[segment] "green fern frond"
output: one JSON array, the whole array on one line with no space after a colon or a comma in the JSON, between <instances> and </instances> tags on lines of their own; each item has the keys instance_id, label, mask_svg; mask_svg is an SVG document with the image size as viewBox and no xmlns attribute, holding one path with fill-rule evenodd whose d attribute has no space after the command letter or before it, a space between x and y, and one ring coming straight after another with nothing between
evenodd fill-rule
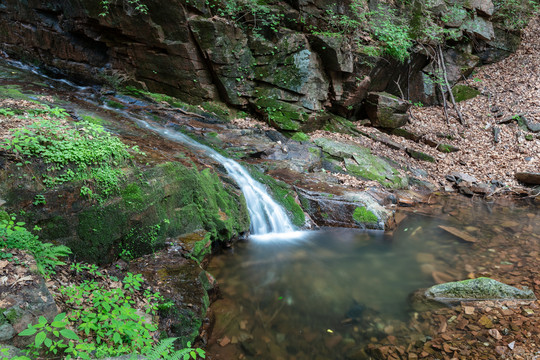
<instances>
[{"instance_id":1,"label":"green fern frond","mask_svg":"<svg viewBox=\"0 0 540 360\"><path fill-rule=\"evenodd\" d=\"M169 352L172 347L173 343L178 339L176 338L168 338L163 340L162 340L152 348L149 353L145 354L146 359L149 360L159 360L164 358L163 355Z\"/></svg>"}]
</instances>

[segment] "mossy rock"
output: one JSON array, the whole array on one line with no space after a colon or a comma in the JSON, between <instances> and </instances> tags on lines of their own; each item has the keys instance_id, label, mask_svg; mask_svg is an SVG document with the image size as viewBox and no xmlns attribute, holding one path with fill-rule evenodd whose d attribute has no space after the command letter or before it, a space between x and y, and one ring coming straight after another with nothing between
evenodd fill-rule
<instances>
[{"instance_id":1,"label":"mossy rock","mask_svg":"<svg viewBox=\"0 0 540 360\"><path fill-rule=\"evenodd\" d=\"M353 220L360 224L370 224L377 223L379 220L375 214L371 211L364 207L358 207L354 210L353 215Z\"/></svg>"},{"instance_id":2,"label":"mossy rock","mask_svg":"<svg viewBox=\"0 0 540 360\"><path fill-rule=\"evenodd\" d=\"M420 290L412 296L413 306L417 309L427 309L443 305L453 305L458 304L462 301L504 300L528 300L535 301L536 297L532 290L526 289L522 290L505 284L490 278L483 277L479 278L440 284L433 286L426 290Z\"/></svg>"},{"instance_id":3,"label":"mossy rock","mask_svg":"<svg viewBox=\"0 0 540 360\"><path fill-rule=\"evenodd\" d=\"M79 258L92 262L102 263L111 261L122 252L129 257L137 257L154 251L162 247L167 237L172 237L202 229L208 231L208 241L223 241L228 240L249 229L249 219L244 198L232 186L223 184L218 176L208 169L199 172L196 168L190 168L178 163L169 162L150 169L139 175L136 181L127 182L121 190L121 197L112 199L104 204L99 204L85 210L78 216L77 237L67 243ZM201 260L212 248L205 243L196 252L194 256Z\"/></svg>"},{"instance_id":4,"label":"mossy rock","mask_svg":"<svg viewBox=\"0 0 540 360\"><path fill-rule=\"evenodd\" d=\"M341 142L325 138L318 138L314 142L322 148L323 152L335 158L339 161L344 161L347 173L369 180L374 180L386 187L393 188L404 188L408 185L408 181L406 177L402 177L397 169L396 169L383 159L373 155L369 149L349 143Z\"/></svg>"},{"instance_id":5,"label":"mossy rock","mask_svg":"<svg viewBox=\"0 0 540 360\"><path fill-rule=\"evenodd\" d=\"M430 155L423 152L414 150L409 148L407 148L406 151L411 157L422 161L426 161L434 163L435 161L435 159Z\"/></svg>"},{"instance_id":6,"label":"mossy rock","mask_svg":"<svg viewBox=\"0 0 540 360\"><path fill-rule=\"evenodd\" d=\"M481 94L482 93L478 90L472 87L465 85L455 85L452 89L452 93L454 97L456 102L459 102L471 99Z\"/></svg>"},{"instance_id":7,"label":"mossy rock","mask_svg":"<svg viewBox=\"0 0 540 360\"><path fill-rule=\"evenodd\" d=\"M255 103L256 107L267 116L269 124L281 130L293 131L297 131L301 128L302 124L307 121L309 117L303 108L286 102L270 98L259 98Z\"/></svg>"}]
</instances>

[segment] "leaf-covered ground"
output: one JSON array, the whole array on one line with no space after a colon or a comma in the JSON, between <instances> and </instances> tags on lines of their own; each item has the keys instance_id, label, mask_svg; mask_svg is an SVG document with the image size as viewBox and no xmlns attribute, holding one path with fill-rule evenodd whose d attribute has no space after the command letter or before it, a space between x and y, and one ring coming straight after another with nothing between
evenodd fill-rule
<instances>
[{"instance_id":1,"label":"leaf-covered ground","mask_svg":"<svg viewBox=\"0 0 540 360\"><path fill-rule=\"evenodd\" d=\"M443 108L439 106L431 107L412 107L410 123L403 127L433 142L453 145L461 150L451 153L443 153L421 142L417 143L398 136L384 135L392 141L405 147L426 153L435 158L435 163L413 159L403 150L395 150L382 143L363 136L356 137L319 131L311 135L315 137L324 136L352 140L371 149L374 154L387 157L405 166L427 170L428 174L427 180L439 185L449 185L444 176L456 171L474 176L480 182L488 183L495 179L513 188L519 188L520 184L514 178L515 172L540 172L540 133L525 131L513 120L507 123L499 123L520 114L533 123L540 123L540 36L540 18L536 17L523 32L523 40L517 52L500 62L482 67L463 83L478 89L482 94L474 98L458 103L466 122L465 126L460 124L454 110L449 108L450 122L446 122ZM359 126L360 131L381 135L380 131L371 127ZM493 127L500 128L499 143L494 142Z\"/></svg>"}]
</instances>

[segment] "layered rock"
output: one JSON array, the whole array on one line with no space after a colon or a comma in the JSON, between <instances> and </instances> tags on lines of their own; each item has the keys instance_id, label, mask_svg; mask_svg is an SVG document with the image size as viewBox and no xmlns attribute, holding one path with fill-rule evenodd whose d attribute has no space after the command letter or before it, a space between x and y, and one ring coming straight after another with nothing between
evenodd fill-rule
<instances>
[{"instance_id":1,"label":"layered rock","mask_svg":"<svg viewBox=\"0 0 540 360\"><path fill-rule=\"evenodd\" d=\"M393 58L377 56L352 40L346 32L311 31L328 27L328 11L354 19L350 0L343 0L330 4L316 0L298 1L267 5L268 17L279 18L274 25L263 25L256 32L252 26L259 19L250 13L235 21L200 1L190 2L175 0L165 3L155 0L144 0L149 9L147 14L138 13L123 1L112 3L107 16L100 16L102 9L98 1L81 0L69 2L55 0L46 2L5 0L0 8L0 42L4 51L11 56L40 64L43 69L82 81L133 84L157 92L166 93L194 103L219 99L231 105L252 109L264 115L271 124L284 131L311 130L325 125L319 110L330 108L339 115L354 119L363 116L363 103L368 93L384 91L428 104L437 102L435 72L429 64L431 55L421 48L412 49L410 60L402 64ZM494 61L514 50L519 38L492 25L490 16L495 13L491 0L468 2L469 10L435 1L426 11L442 19L446 28L456 32L459 42L456 47L443 50L451 84L467 74L482 61ZM471 40L464 40L467 33Z\"/></svg>"}]
</instances>

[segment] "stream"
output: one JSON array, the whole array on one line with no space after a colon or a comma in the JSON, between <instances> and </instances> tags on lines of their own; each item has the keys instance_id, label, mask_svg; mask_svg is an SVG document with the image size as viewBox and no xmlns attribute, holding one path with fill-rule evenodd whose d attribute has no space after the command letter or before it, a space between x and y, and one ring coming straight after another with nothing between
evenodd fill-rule
<instances>
[{"instance_id":1,"label":"stream","mask_svg":"<svg viewBox=\"0 0 540 360\"><path fill-rule=\"evenodd\" d=\"M439 199L436 205L412 211L398 211L397 217L404 218L392 234L380 232L361 232L348 229L336 229L305 233L303 237L294 241L244 242L229 252L213 257L208 269L219 281L222 298L212 305L217 320L208 351L216 359L369 359L362 349L371 343L376 343L391 336L404 344L433 335L428 332L420 332L410 326L410 320L419 318L411 308L407 297L414 291L441 282L465 279L469 276L491 276L513 285L538 264L540 225L538 208L512 203L492 204L477 200L452 197ZM468 242L445 231L439 226L451 227L469 233L476 242ZM519 273L507 272L520 267Z\"/></svg>"},{"instance_id":2,"label":"stream","mask_svg":"<svg viewBox=\"0 0 540 360\"><path fill-rule=\"evenodd\" d=\"M540 267L540 214L537 206L503 200L492 203L459 197L437 197L432 205L398 211L399 225L392 232L327 229L306 232L295 231L283 211L270 197L262 185L254 181L239 164L173 130L154 123L144 116L127 120L121 111L101 108L89 88L77 88L76 104L55 100L50 104L67 108L76 114L95 113L109 121L107 128L132 138L135 144L139 136L148 136L149 131L160 134L162 139L179 143L222 164L242 190L250 207L251 229L253 236L211 259L208 270L218 280L220 299L211 306L211 315L215 321L206 351L211 359L368 359L364 349L371 344L377 344L390 338L397 343L405 345L432 337L428 326L416 326L421 319L411 308L407 297L414 291L438 283L487 275L510 285L538 286L533 280ZM31 88L49 88L49 92L68 93L74 91L74 84L29 74L22 81L9 66L0 66L5 82L26 83ZM441 227L465 231L469 236L466 241ZM127 130L122 121L135 122L140 128Z\"/></svg>"}]
</instances>

